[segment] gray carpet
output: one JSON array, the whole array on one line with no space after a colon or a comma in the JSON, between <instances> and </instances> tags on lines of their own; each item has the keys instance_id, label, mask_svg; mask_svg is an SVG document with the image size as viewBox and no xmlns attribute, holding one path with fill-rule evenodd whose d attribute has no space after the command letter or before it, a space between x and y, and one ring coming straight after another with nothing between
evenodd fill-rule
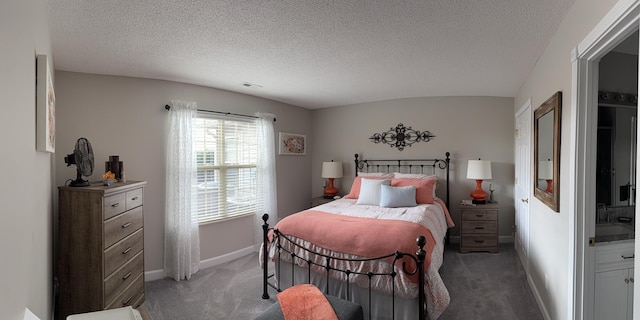
<instances>
[{"instance_id":1,"label":"gray carpet","mask_svg":"<svg viewBox=\"0 0 640 320\"><path fill-rule=\"evenodd\" d=\"M256 253L219 266L202 270L192 276L191 280L178 282L166 279L146 283L146 300L143 306L147 308L154 320L252 319L275 301L275 295L270 291L271 300L262 300L262 271L258 265ZM442 277L451 295L451 305L439 319L543 319L526 281L526 277L512 244L502 244L499 254L479 253L459 254L456 245L451 245L445 250L444 263L441 269Z\"/></svg>"}]
</instances>

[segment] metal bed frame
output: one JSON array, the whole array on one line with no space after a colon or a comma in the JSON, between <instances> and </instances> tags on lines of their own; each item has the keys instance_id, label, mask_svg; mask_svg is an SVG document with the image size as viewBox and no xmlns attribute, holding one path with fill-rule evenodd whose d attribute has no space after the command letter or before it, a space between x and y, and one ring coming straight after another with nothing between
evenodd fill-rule
<instances>
[{"instance_id":1,"label":"metal bed frame","mask_svg":"<svg viewBox=\"0 0 640 320\"><path fill-rule=\"evenodd\" d=\"M371 320L371 282L373 277L390 277L393 283L398 272L396 264L400 259L408 258L417 264L413 270L407 270L406 261L402 262L402 271L409 275L414 275L418 272L418 292L419 320L425 320L427 307L424 287L425 281L424 267L426 238L420 235L416 240L417 250L415 254L396 251L385 255L371 258L355 259L346 259L323 254L306 248L296 243L287 235L281 233L277 228L270 228L268 223L269 215L265 214L261 217L264 222L262 226L263 230L263 290L262 299L269 299L268 287L270 287L281 293L280 280L275 284L268 280L275 276L281 280L280 267L275 268L274 273L269 274L268 264L269 256L269 232L273 233L279 262L284 255L291 259L290 264L297 265L299 261L302 265L306 265L308 283L311 283L312 266L322 269L326 279L325 295L329 292L329 285L330 273L334 272L341 273L346 277L346 297L341 297L349 301L351 279L357 276L366 276L368 280L369 317ZM431 172L435 174L436 168L445 170L446 184L446 205L449 206L449 175L450 153L446 151L446 159L377 160L360 160L358 154L355 153L356 177L359 171L364 172L400 172L425 174L425 168L431 168ZM342 261L372 263L383 260L390 261L389 270L385 272L374 273L370 272L364 273L351 270L343 270L332 265L332 261ZM310 258L304 259L291 250L286 249L283 243L288 243L295 248L299 248L308 254ZM395 320L395 285L392 285L392 316ZM291 267L291 284L294 285L295 268ZM310 257L321 257L323 264L317 263ZM447 243L450 238L447 231Z\"/></svg>"}]
</instances>

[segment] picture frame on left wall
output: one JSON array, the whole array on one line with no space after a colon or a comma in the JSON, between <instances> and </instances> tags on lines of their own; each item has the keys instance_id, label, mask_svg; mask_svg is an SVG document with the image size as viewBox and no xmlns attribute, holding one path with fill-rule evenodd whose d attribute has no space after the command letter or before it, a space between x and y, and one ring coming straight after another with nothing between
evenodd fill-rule
<instances>
[{"instance_id":1,"label":"picture frame on left wall","mask_svg":"<svg viewBox=\"0 0 640 320\"><path fill-rule=\"evenodd\" d=\"M36 59L36 151L55 153L55 95L52 77L52 74L47 55L37 55Z\"/></svg>"}]
</instances>

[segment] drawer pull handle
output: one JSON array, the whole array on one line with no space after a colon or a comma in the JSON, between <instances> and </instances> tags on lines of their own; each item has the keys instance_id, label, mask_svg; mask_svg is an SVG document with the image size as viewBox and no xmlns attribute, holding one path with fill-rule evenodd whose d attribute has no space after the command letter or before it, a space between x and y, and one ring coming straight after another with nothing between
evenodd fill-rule
<instances>
[{"instance_id":1,"label":"drawer pull handle","mask_svg":"<svg viewBox=\"0 0 640 320\"><path fill-rule=\"evenodd\" d=\"M629 283L629 279L625 278L624 282L625 280L625 283L629 284L627 283Z\"/></svg>"},{"instance_id":2,"label":"drawer pull handle","mask_svg":"<svg viewBox=\"0 0 640 320\"><path fill-rule=\"evenodd\" d=\"M475 214L477 215L475 216L479 218L485 216L482 214Z\"/></svg>"},{"instance_id":3,"label":"drawer pull handle","mask_svg":"<svg viewBox=\"0 0 640 320\"><path fill-rule=\"evenodd\" d=\"M621 255L621 258L624 259L633 259L635 256L635 254L634 254L630 256Z\"/></svg>"},{"instance_id":4,"label":"drawer pull handle","mask_svg":"<svg viewBox=\"0 0 640 320\"><path fill-rule=\"evenodd\" d=\"M484 243L484 240L474 240L475 243Z\"/></svg>"},{"instance_id":5,"label":"drawer pull handle","mask_svg":"<svg viewBox=\"0 0 640 320\"><path fill-rule=\"evenodd\" d=\"M131 224L131 222L128 222L121 226L123 229L126 228L128 228Z\"/></svg>"},{"instance_id":6,"label":"drawer pull handle","mask_svg":"<svg viewBox=\"0 0 640 320\"><path fill-rule=\"evenodd\" d=\"M484 227L475 227L476 230L480 230L484 229Z\"/></svg>"},{"instance_id":7,"label":"drawer pull handle","mask_svg":"<svg viewBox=\"0 0 640 320\"><path fill-rule=\"evenodd\" d=\"M115 203L111 205L111 207L115 207L114 208L119 206L119 203Z\"/></svg>"},{"instance_id":8,"label":"drawer pull handle","mask_svg":"<svg viewBox=\"0 0 640 320\"><path fill-rule=\"evenodd\" d=\"M139 197L137 196L130 199L133 201L138 200Z\"/></svg>"},{"instance_id":9,"label":"drawer pull handle","mask_svg":"<svg viewBox=\"0 0 640 320\"><path fill-rule=\"evenodd\" d=\"M130 247L129 247L123 251L122 250L122 254L126 255L126 254L130 252L132 248Z\"/></svg>"},{"instance_id":10,"label":"drawer pull handle","mask_svg":"<svg viewBox=\"0 0 640 320\"><path fill-rule=\"evenodd\" d=\"M129 304L133 298L133 296L132 296L127 299L128 300L123 301L122 305L125 306L129 305Z\"/></svg>"},{"instance_id":11,"label":"drawer pull handle","mask_svg":"<svg viewBox=\"0 0 640 320\"><path fill-rule=\"evenodd\" d=\"M129 273L122 277L122 280L125 280L129 278L132 274L130 271Z\"/></svg>"}]
</instances>

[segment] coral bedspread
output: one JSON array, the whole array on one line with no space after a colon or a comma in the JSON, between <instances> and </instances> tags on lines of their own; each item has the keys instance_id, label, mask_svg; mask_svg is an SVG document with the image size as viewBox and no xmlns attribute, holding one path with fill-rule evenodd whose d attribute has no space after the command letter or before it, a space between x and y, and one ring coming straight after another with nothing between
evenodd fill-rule
<instances>
[{"instance_id":1,"label":"coral bedspread","mask_svg":"<svg viewBox=\"0 0 640 320\"><path fill-rule=\"evenodd\" d=\"M284 218L275 226L281 233L294 236L296 243L314 251L343 258L356 258L380 256L396 251L415 253L417 236L422 235L427 238L427 255L425 263L427 301L429 317L435 319L445 310L449 303L449 295L438 272L441 265L444 246L443 241L448 227L453 225L446 207L442 204L421 204L415 207L399 208L382 208L378 206L357 205L355 200L341 199ZM415 281L416 277L410 277L400 271L395 286L396 295L407 298L413 298L417 296L418 289ZM375 290L391 294L393 284L386 276L374 282ZM373 271L383 270L389 267L381 264L380 266L359 266L360 271L368 267ZM295 248L286 248L293 251L305 260L309 254ZM366 287L363 279L355 279L356 284Z\"/></svg>"}]
</instances>

